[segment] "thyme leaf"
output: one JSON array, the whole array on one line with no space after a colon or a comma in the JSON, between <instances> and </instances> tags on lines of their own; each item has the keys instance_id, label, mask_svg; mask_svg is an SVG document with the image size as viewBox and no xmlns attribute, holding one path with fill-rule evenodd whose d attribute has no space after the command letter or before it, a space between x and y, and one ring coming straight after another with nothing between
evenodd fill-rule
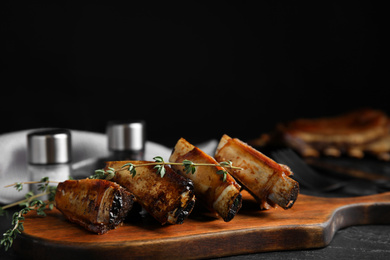
<instances>
[{"instance_id":1,"label":"thyme leaf","mask_svg":"<svg viewBox=\"0 0 390 260\"><path fill-rule=\"evenodd\" d=\"M222 175L223 176L223 180L225 183L227 176L227 172L224 170L219 170L215 173Z\"/></svg>"},{"instance_id":2,"label":"thyme leaf","mask_svg":"<svg viewBox=\"0 0 390 260\"><path fill-rule=\"evenodd\" d=\"M19 182L14 185L14 186L17 191L21 191L23 188L23 184Z\"/></svg>"},{"instance_id":3,"label":"thyme leaf","mask_svg":"<svg viewBox=\"0 0 390 260\"><path fill-rule=\"evenodd\" d=\"M184 169L186 173L187 174L192 173L190 174L194 174L196 170L195 164L192 161L188 160L184 159L186 160L183 160L182 164L184 165Z\"/></svg>"},{"instance_id":4,"label":"thyme leaf","mask_svg":"<svg viewBox=\"0 0 390 260\"><path fill-rule=\"evenodd\" d=\"M121 166L121 169L128 170L133 177L137 176L136 175L136 168L140 167L149 166L155 166L152 168L156 170L156 174L162 178L166 175L166 170L165 165L176 165L184 167L184 171L187 175L188 173L194 174L196 171L196 167L201 166L221 167L239 170L242 170L242 168L233 166L231 161L221 162L219 164L205 163L195 163L189 160L184 160L180 163L170 162L165 162L161 156L157 156L152 159L156 160L153 162L149 162L141 164L134 164L130 162L125 164ZM109 167L108 170L102 169L94 171L96 173L88 178L92 179L103 179L110 180L115 176L116 172L114 168ZM216 174L221 174L223 181L226 181L227 175L228 174L226 170L218 170Z\"/></svg>"},{"instance_id":5,"label":"thyme leaf","mask_svg":"<svg viewBox=\"0 0 390 260\"><path fill-rule=\"evenodd\" d=\"M115 176L115 169L110 167L108 167L108 170L102 169L95 170L95 174L90 176L89 179L101 179L110 180L114 178Z\"/></svg>"},{"instance_id":6,"label":"thyme leaf","mask_svg":"<svg viewBox=\"0 0 390 260\"><path fill-rule=\"evenodd\" d=\"M128 170L131 174L133 178L135 177L136 173L135 167L134 164L130 163L128 163L124 164L121 168L125 168L128 167Z\"/></svg>"},{"instance_id":7,"label":"thyme leaf","mask_svg":"<svg viewBox=\"0 0 390 260\"><path fill-rule=\"evenodd\" d=\"M156 166L155 164L154 169L156 169L156 173L162 177L160 178L163 178L166 172L166 170L164 166L164 164L159 165L161 164L157 165Z\"/></svg>"},{"instance_id":8,"label":"thyme leaf","mask_svg":"<svg viewBox=\"0 0 390 260\"><path fill-rule=\"evenodd\" d=\"M24 226L23 226L25 218L24 215L30 211L34 209L39 216L46 216L45 210L48 208L49 210L53 209L54 205L54 200L56 191L56 187L52 186L49 186L49 183L54 183L50 181L48 177L44 177L38 182L21 182L5 186L9 187L13 186L16 190L21 191L24 184L28 184L37 183L39 186L38 190L42 191L42 193L36 195L31 192L29 192L25 195L25 199L2 207L0 207L0 215L4 214L6 209L14 206L18 205L23 208L19 211L14 213L12 220L12 228L6 231L0 241L0 247L4 247L5 251L12 247L13 243L19 233L20 234L24 230ZM48 194L48 201L43 201L37 198Z\"/></svg>"}]
</instances>

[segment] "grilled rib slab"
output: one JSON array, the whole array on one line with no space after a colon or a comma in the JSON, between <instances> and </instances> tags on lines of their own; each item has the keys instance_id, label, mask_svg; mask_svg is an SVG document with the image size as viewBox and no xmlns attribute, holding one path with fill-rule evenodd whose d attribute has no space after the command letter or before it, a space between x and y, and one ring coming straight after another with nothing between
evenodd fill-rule
<instances>
[{"instance_id":1,"label":"grilled rib slab","mask_svg":"<svg viewBox=\"0 0 390 260\"><path fill-rule=\"evenodd\" d=\"M87 179L81 180L68 180L58 184L55 198L56 206L69 221L76 223L82 226L86 229L94 233L103 234L121 224L123 220L131 209L134 201L134 196L119 185L105 180Z\"/></svg>"},{"instance_id":2,"label":"grilled rib slab","mask_svg":"<svg viewBox=\"0 0 390 260\"><path fill-rule=\"evenodd\" d=\"M167 223L174 224L181 224L186 219L193 209L195 202L195 197L192 183L189 179L182 176L173 171L170 167L165 166L166 173L163 178L157 175L154 166L144 166L136 168L136 175L133 177L127 169L120 168L125 164L130 162L135 165L140 164L151 163L146 161L111 161L106 163L106 168L111 167L116 170L116 176L111 180L126 188L135 196L138 203L151 215L163 225Z\"/></svg>"},{"instance_id":3,"label":"grilled rib slab","mask_svg":"<svg viewBox=\"0 0 390 260\"><path fill-rule=\"evenodd\" d=\"M361 109L333 117L310 119L299 119L283 124L279 124L277 131L283 141L290 146L298 151L304 156L312 156L317 157L322 153L329 156L334 156L338 157L344 153L352 157L362 158L365 152L372 154L383 160L389 160L390 148L389 138L390 134L390 120L385 113L379 110L369 109Z\"/></svg>"},{"instance_id":4,"label":"grilled rib slab","mask_svg":"<svg viewBox=\"0 0 390 260\"><path fill-rule=\"evenodd\" d=\"M221 167L206 166L204 167L197 167L194 174L186 174L183 166L172 166L172 168L182 175L186 176L192 180L194 184L195 192L196 197L200 200L211 210L216 212L227 222L232 220L241 207L242 201L240 190L240 186L229 173L224 183L222 176L217 174L217 170L226 170ZM208 163L217 164L216 160L205 153L182 138L181 138L175 146L170 158L170 162L181 162L186 159L196 163Z\"/></svg>"},{"instance_id":5,"label":"grilled rib slab","mask_svg":"<svg viewBox=\"0 0 390 260\"><path fill-rule=\"evenodd\" d=\"M218 162L231 160L234 166L243 168L243 170L237 170L227 169L256 199L260 204L261 208L268 208L272 206L278 205L285 209L292 207L298 195L299 189L299 184L294 180L288 177L292 173L288 167L279 164L263 154L236 138L233 139L225 134L221 139L216 151L215 157Z\"/></svg>"}]
</instances>

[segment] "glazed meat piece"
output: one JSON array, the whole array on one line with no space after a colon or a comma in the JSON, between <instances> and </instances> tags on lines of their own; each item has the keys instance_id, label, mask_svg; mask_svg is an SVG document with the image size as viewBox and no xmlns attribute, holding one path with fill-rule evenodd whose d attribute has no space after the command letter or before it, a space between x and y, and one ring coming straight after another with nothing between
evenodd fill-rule
<instances>
[{"instance_id":1,"label":"glazed meat piece","mask_svg":"<svg viewBox=\"0 0 390 260\"><path fill-rule=\"evenodd\" d=\"M106 170L109 167L116 169L116 176L111 180L127 188L136 197L137 201L146 211L163 225L167 223L174 224L181 224L186 219L193 209L195 202L195 197L192 182L187 178L181 176L175 172L170 167L165 166L166 173L163 177L157 175L154 166L144 166L136 168L136 174L133 178L127 168L121 168L126 163L140 164L151 163L146 161L112 161L106 163Z\"/></svg>"},{"instance_id":2,"label":"glazed meat piece","mask_svg":"<svg viewBox=\"0 0 390 260\"><path fill-rule=\"evenodd\" d=\"M217 174L217 170L225 170L224 168L211 166L197 167L194 174L186 174L183 166L172 166L172 168L182 175L188 177L193 181L195 190L196 197L204 203L210 210L214 211L227 222L233 219L233 218L241 207L242 201L242 197L240 191L240 186L228 173L226 177L226 181L224 181L221 175ZM205 153L182 138L181 138L175 146L170 158L170 162L182 162L187 159L195 163L207 163L218 164L215 159Z\"/></svg>"},{"instance_id":3,"label":"glazed meat piece","mask_svg":"<svg viewBox=\"0 0 390 260\"><path fill-rule=\"evenodd\" d=\"M385 161L390 161L390 130L389 132L386 136L379 139L366 145L360 149L364 151L371 154L375 156L379 159Z\"/></svg>"},{"instance_id":4,"label":"glazed meat piece","mask_svg":"<svg viewBox=\"0 0 390 260\"><path fill-rule=\"evenodd\" d=\"M298 151L304 156L312 156L317 157L322 153L329 156L339 156L344 153L353 157L362 158L365 152L371 153L382 159L389 159L390 146L389 141L390 120L382 111L370 109L362 109L334 117L311 119L299 119L284 124L280 124L277 129L277 136L285 143Z\"/></svg>"},{"instance_id":5,"label":"glazed meat piece","mask_svg":"<svg viewBox=\"0 0 390 260\"><path fill-rule=\"evenodd\" d=\"M236 170L228 169L229 172L251 193L264 209L278 205L285 209L292 207L298 195L299 189L299 184L294 180L288 177L292 173L288 167L277 163L271 159L245 143L235 138L233 139L225 134L221 139L215 154L216 161L231 161L235 166L243 168L243 170Z\"/></svg>"},{"instance_id":6,"label":"glazed meat piece","mask_svg":"<svg viewBox=\"0 0 390 260\"><path fill-rule=\"evenodd\" d=\"M99 234L103 234L121 224L123 220L132 207L134 200L134 196L119 185L110 181L93 179L85 179L81 180L68 180L58 184L55 198L56 208L70 221L78 224L90 231Z\"/></svg>"}]
</instances>

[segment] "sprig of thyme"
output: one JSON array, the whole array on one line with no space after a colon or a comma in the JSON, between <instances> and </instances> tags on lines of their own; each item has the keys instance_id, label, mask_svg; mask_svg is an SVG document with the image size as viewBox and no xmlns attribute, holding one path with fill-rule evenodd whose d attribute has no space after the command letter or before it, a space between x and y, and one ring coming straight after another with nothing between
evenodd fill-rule
<instances>
[{"instance_id":1,"label":"sprig of thyme","mask_svg":"<svg viewBox=\"0 0 390 260\"><path fill-rule=\"evenodd\" d=\"M110 180L114 178L115 176L115 169L110 167L108 167L108 170L101 169L95 170L95 174L90 176L89 179L101 179Z\"/></svg>"},{"instance_id":2,"label":"sprig of thyme","mask_svg":"<svg viewBox=\"0 0 390 260\"><path fill-rule=\"evenodd\" d=\"M127 163L121 166L122 169L127 169L134 178L136 174L136 167L155 166L152 168L156 169L156 173L163 178L166 172L165 165L173 165L184 166L184 171L187 175L188 173L194 174L196 171L196 167L201 166L221 167L234 169L238 170L242 170L242 168L233 166L231 161L223 162L218 163L220 164L204 163L195 163L189 160L184 160L180 163L170 162L165 162L161 156L157 156L153 158L155 162L140 164ZM113 178L115 174L115 169L110 167L109 166L108 170L100 169L101 170L96 170L94 175L93 175L88 178L95 179L104 179L109 180ZM216 174L221 174L223 181L226 181L227 175L228 173L224 170L218 170Z\"/></svg>"},{"instance_id":3,"label":"sprig of thyme","mask_svg":"<svg viewBox=\"0 0 390 260\"><path fill-rule=\"evenodd\" d=\"M54 200L56 191L56 187L52 186L49 186L49 183L59 183L50 181L48 177L44 177L38 182L20 182L5 186L6 187L14 187L18 191L23 190L23 184L31 184L38 183L38 190L43 192L35 195L34 196L33 192L29 192L25 195L25 199L5 206L0 208L0 215L4 214L6 209L19 205L20 207L24 207L19 211L14 213L12 220L12 228L6 231L0 241L0 246L4 247L6 251L11 247L18 234L20 234L24 230L23 221L25 220L24 215L30 211L35 210L39 216L46 216L45 210L48 208L49 210L53 209L54 205ZM48 201L44 201L36 199L43 196L48 194Z\"/></svg>"}]
</instances>

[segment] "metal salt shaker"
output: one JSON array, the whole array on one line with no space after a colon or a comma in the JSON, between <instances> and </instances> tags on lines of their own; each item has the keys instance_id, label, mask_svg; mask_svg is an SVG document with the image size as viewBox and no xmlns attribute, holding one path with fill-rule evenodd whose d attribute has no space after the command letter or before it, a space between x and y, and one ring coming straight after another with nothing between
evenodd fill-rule
<instances>
[{"instance_id":1,"label":"metal salt shaker","mask_svg":"<svg viewBox=\"0 0 390 260\"><path fill-rule=\"evenodd\" d=\"M145 144L146 137L145 128L145 122L142 120L133 120L131 121L111 121L108 123L106 131L108 139L108 147L110 151L110 158L113 160L144 160Z\"/></svg>"},{"instance_id":2,"label":"metal salt shaker","mask_svg":"<svg viewBox=\"0 0 390 260\"><path fill-rule=\"evenodd\" d=\"M44 177L49 177L49 181L56 181L61 182L67 180L71 175L71 134L69 130L65 129L47 129L49 130L36 131L32 132L27 135L27 146L28 150L27 154L28 160L28 168L31 181L39 181ZM31 190L35 193L39 193L42 191L38 191L38 185L35 184L31 186ZM49 184L55 186L57 184Z\"/></svg>"}]
</instances>

